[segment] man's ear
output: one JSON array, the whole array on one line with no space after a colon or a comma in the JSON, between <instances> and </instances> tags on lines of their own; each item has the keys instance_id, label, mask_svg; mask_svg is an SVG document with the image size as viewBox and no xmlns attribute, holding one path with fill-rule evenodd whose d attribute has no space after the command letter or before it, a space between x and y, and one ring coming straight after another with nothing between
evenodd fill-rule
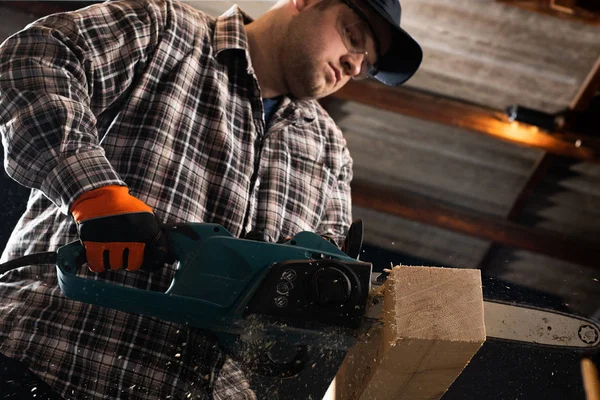
<instances>
[{"instance_id":1,"label":"man's ear","mask_svg":"<svg viewBox=\"0 0 600 400\"><path fill-rule=\"evenodd\" d=\"M308 4L307 0L291 0L293 4L297 11L302 11Z\"/></svg>"}]
</instances>

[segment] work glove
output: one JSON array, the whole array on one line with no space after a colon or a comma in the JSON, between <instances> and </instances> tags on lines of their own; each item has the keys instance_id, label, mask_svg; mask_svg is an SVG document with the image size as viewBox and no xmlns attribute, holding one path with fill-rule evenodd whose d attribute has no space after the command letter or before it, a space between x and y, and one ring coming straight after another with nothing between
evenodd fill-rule
<instances>
[{"instance_id":1,"label":"work glove","mask_svg":"<svg viewBox=\"0 0 600 400\"><path fill-rule=\"evenodd\" d=\"M69 210L77 225L80 240L85 248L89 269L93 272L100 272L125 268L129 271L135 271L141 269L150 272L160 269L167 261L167 248L166 237L161 231L159 224L151 208L140 200L130 195L127 187L114 185L110 185L89 191L78 197Z\"/></svg>"}]
</instances>

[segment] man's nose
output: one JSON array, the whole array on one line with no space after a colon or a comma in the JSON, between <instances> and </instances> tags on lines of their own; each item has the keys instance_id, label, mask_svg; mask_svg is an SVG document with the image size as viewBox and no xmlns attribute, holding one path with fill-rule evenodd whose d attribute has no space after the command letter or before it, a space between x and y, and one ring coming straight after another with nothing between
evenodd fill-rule
<instances>
[{"instance_id":1,"label":"man's nose","mask_svg":"<svg viewBox=\"0 0 600 400\"><path fill-rule=\"evenodd\" d=\"M364 54L360 53L356 53L348 52L342 58L341 62L344 68L344 72L351 77L359 75L361 71L361 68L364 57Z\"/></svg>"}]
</instances>

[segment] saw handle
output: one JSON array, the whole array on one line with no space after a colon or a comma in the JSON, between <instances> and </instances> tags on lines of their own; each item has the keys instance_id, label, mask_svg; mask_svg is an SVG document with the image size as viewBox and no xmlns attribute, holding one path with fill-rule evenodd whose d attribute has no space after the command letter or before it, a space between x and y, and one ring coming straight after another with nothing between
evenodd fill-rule
<instances>
[{"instance_id":1,"label":"saw handle","mask_svg":"<svg viewBox=\"0 0 600 400\"><path fill-rule=\"evenodd\" d=\"M120 285L101 279L101 275L77 275L86 260L85 249L79 241L72 242L58 249L56 263L59 287L64 294L71 299L121 311L148 315L164 320L190 325L204 329L214 328L215 320L224 323L242 312L235 307L239 294L259 285L261 274L229 278L218 274L225 268L213 259L206 260L201 257L214 252L196 251L208 242L210 248L214 240L231 238L231 234L219 224L185 224L171 227L165 231L169 242L169 255L179 261L170 288L165 292L152 291Z\"/></svg>"},{"instance_id":2,"label":"saw handle","mask_svg":"<svg viewBox=\"0 0 600 400\"><path fill-rule=\"evenodd\" d=\"M269 266L278 258L290 258L277 252L262 251L263 243L236 239L222 225L205 223L190 223L163 226L168 242L169 256L177 260L175 272L169 288L165 293L124 286L102 279L101 275L77 275L86 260L85 250L79 240L58 248L56 263L59 287L64 294L71 299L122 311L148 315L169 321L191 325L203 329L213 329L215 323L224 324L241 316L247 303L269 270ZM253 257L245 256L254 253Z\"/></svg>"},{"instance_id":3,"label":"saw handle","mask_svg":"<svg viewBox=\"0 0 600 400\"><path fill-rule=\"evenodd\" d=\"M198 224L192 224L182 223L180 224L160 224L160 228L161 234L167 238L167 252L166 263L172 264L185 258L189 249L178 245L182 241L178 237L184 237L189 240L194 241L200 241L200 236L194 227ZM57 250L56 264L59 270L67 274L76 274L79 270L87 261L86 250L79 239L63 246ZM216 225L212 229L211 235L219 235L221 227ZM142 265L141 271L153 272L147 269ZM225 229L223 235L230 235ZM206 224L211 226L214 224Z\"/></svg>"}]
</instances>

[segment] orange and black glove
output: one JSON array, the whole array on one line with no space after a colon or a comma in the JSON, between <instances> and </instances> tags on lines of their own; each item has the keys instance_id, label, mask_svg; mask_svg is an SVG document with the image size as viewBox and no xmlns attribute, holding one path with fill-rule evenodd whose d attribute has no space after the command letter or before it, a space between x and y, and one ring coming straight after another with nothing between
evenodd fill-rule
<instances>
[{"instance_id":1,"label":"orange and black glove","mask_svg":"<svg viewBox=\"0 0 600 400\"><path fill-rule=\"evenodd\" d=\"M130 195L126 186L110 185L83 193L72 205L70 211L76 223L80 239L85 248L89 269L93 272L100 272L125 268L129 271L134 271L140 269L150 272L160 269L167 261L167 252L166 237L162 233L157 220L151 208L140 200Z\"/></svg>"}]
</instances>

